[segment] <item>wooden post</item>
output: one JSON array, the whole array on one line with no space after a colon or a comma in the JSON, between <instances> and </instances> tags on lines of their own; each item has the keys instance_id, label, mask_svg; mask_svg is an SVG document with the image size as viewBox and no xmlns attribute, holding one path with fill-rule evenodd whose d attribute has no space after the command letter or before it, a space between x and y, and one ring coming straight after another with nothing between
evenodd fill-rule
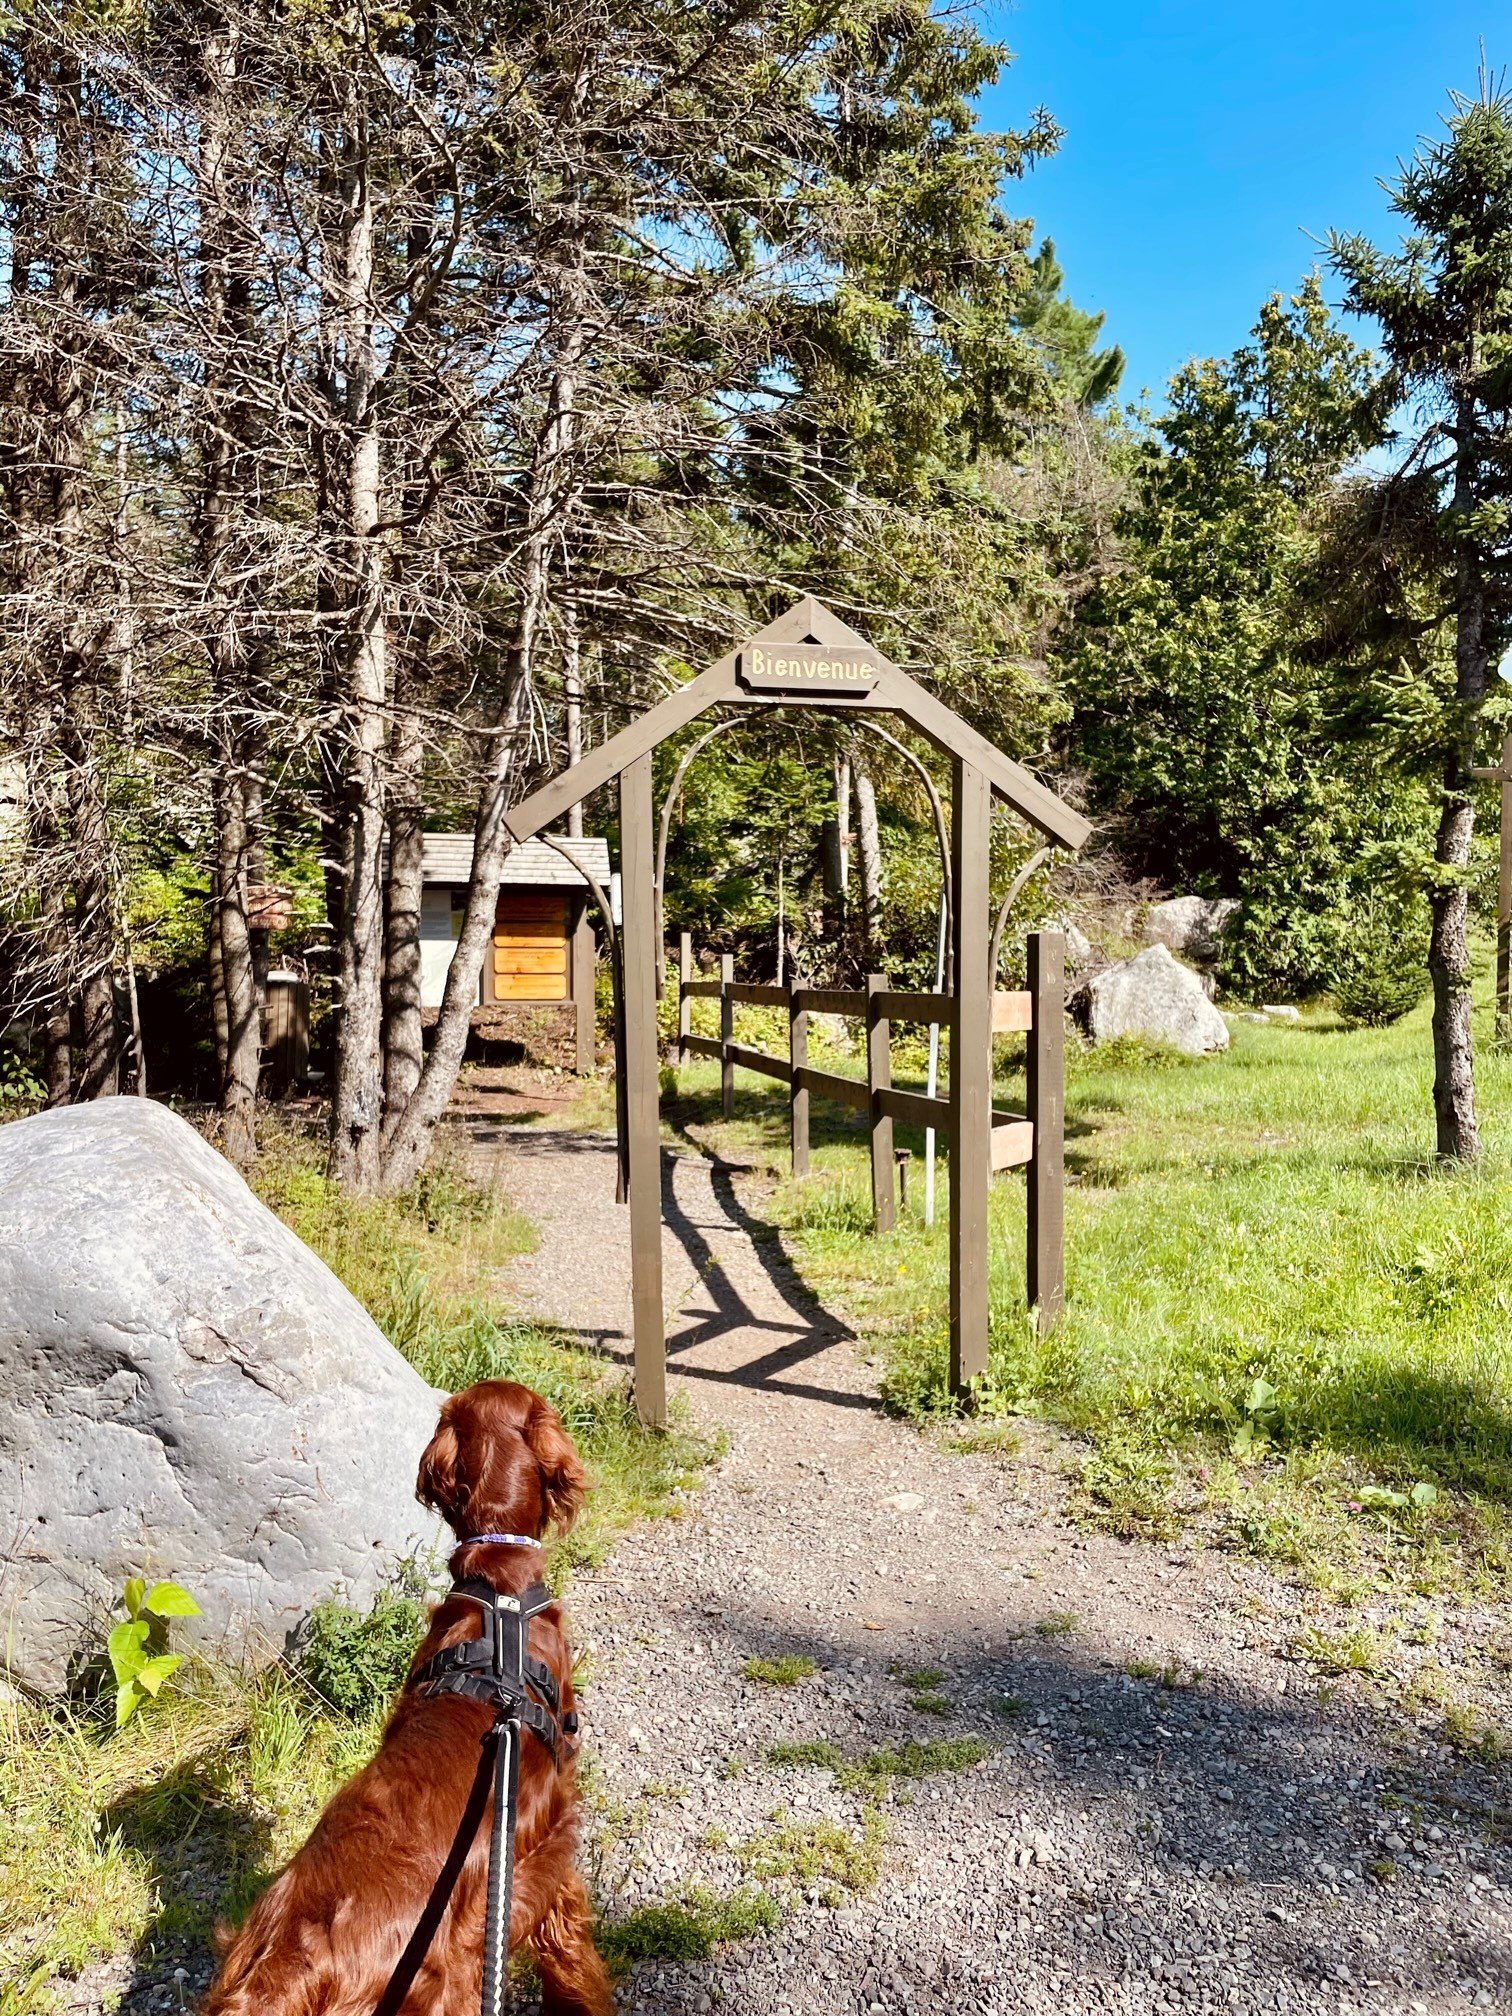
<instances>
[{"instance_id":1,"label":"wooden post","mask_svg":"<svg viewBox=\"0 0 1512 2016\"><path fill-rule=\"evenodd\" d=\"M720 958L721 1105L723 1119L733 1119L734 1085L734 1066L729 1055L729 1047L733 1039L734 1027L734 1005L729 992L734 980L734 954L724 953Z\"/></svg>"},{"instance_id":2,"label":"wooden post","mask_svg":"<svg viewBox=\"0 0 1512 2016\"><path fill-rule=\"evenodd\" d=\"M871 1096L870 1125L874 1227L879 1233L893 1230L896 1220L892 1117L882 1114L877 1097L879 1090L890 1089L890 1022L877 1011L877 996L887 987L887 976L871 972L866 976L868 1088Z\"/></svg>"},{"instance_id":3,"label":"wooden post","mask_svg":"<svg viewBox=\"0 0 1512 2016\"><path fill-rule=\"evenodd\" d=\"M954 952L956 1021L950 1050L950 1384L959 1392L988 1369L988 1217L991 1165L991 982L989 972L988 882L991 799L987 774L959 757L953 763L954 801L952 851L955 906Z\"/></svg>"},{"instance_id":4,"label":"wooden post","mask_svg":"<svg viewBox=\"0 0 1512 2016\"><path fill-rule=\"evenodd\" d=\"M687 1039L691 1031L691 1001L685 990L693 975L691 940L690 932L682 931L679 936L679 987L676 1061L679 1065L686 1064L688 1057Z\"/></svg>"},{"instance_id":5,"label":"wooden post","mask_svg":"<svg viewBox=\"0 0 1512 2016\"><path fill-rule=\"evenodd\" d=\"M647 753L628 764L620 779L623 898L622 948L625 1040L620 1066L625 1084L630 1196L635 1403L642 1422L663 1428L667 1419L661 1228L661 1203L655 962L658 954L655 933L653 812L651 756Z\"/></svg>"},{"instance_id":6,"label":"wooden post","mask_svg":"<svg viewBox=\"0 0 1512 2016\"><path fill-rule=\"evenodd\" d=\"M790 1041L790 1114L792 1174L803 1177L809 1173L809 1092L800 1082L800 1073L808 1065L808 1014L797 1006L798 988L788 989Z\"/></svg>"},{"instance_id":7,"label":"wooden post","mask_svg":"<svg viewBox=\"0 0 1512 2016\"><path fill-rule=\"evenodd\" d=\"M1027 1290L1040 1335L1048 1334L1064 1308L1064 936L1059 931L1032 932L1028 939L1028 981L1032 1004L1032 1025L1027 1058L1027 1111L1034 1128L1034 1150L1028 1172L1027 1237Z\"/></svg>"},{"instance_id":8,"label":"wooden post","mask_svg":"<svg viewBox=\"0 0 1512 2016\"><path fill-rule=\"evenodd\" d=\"M1500 784L1500 829L1494 1034L1496 1042L1502 1044L1512 1041L1512 731L1503 744Z\"/></svg>"},{"instance_id":9,"label":"wooden post","mask_svg":"<svg viewBox=\"0 0 1512 2016\"><path fill-rule=\"evenodd\" d=\"M589 910L589 901L586 895L579 900L576 922L571 941L571 988L576 1014L576 1045L575 1070L580 1074L592 1072L595 1062L596 1002L595 991L596 946Z\"/></svg>"}]
</instances>

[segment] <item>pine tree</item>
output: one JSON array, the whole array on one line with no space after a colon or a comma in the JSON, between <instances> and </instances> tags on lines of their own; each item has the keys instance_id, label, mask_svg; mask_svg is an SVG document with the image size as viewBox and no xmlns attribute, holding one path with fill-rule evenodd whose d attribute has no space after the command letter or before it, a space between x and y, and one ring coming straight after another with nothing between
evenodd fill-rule
<instances>
[{"instance_id":1,"label":"pine tree","mask_svg":"<svg viewBox=\"0 0 1512 2016\"><path fill-rule=\"evenodd\" d=\"M1063 293L1065 275L1056 257L1053 241L1046 237L1029 266L1026 282L1014 315L1015 327L1031 337L1075 403L1090 410L1115 394L1125 367L1124 352L1117 345L1100 350L1095 347L1106 317L1078 310Z\"/></svg>"},{"instance_id":2,"label":"pine tree","mask_svg":"<svg viewBox=\"0 0 1512 2016\"><path fill-rule=\"evenodd\" d=\"M1429 415L1429 424L1409 446L1401 471L1429 506L1412 536L1428 533L1442 612L1454 633L1454 684L1432 732L1442 792L1431 874L1429 968L1433 982L1434 1098L1438 1152L1457 1161L1475 1159L1480 1147L1475 1108L1467 922L1475 798L1472 773L1490 669L1512 641L1512 98L1483 79L1480 97L1452 96L1444 138L1423 145L1392 187L1392 207L1410 228L1397 252L1383 252L1362 236L1334 236L1330 257L1346 283L1348 306L1379 321L1398 397Z\"/></svg>"}]
</instances>

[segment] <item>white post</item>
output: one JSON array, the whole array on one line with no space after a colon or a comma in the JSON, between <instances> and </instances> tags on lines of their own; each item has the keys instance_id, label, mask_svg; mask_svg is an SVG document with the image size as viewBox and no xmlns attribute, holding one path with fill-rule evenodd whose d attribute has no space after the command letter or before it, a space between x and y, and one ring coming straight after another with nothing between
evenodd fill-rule
<instances>
[{"instance_id":1,"label":"white post","mask_svg":"<svg viewBox=\"0 0 1512 2016\"><path fill-rule=\"evenodd\" d=\"M926 1227L933 1225L934 1218L936 1131L931 1126L925 1130L925 1164L924 1219ZM935 992L943 992L944 987L947 926L947 901L945 889L942 885L939 912ZM940 1026L937 1022L929 1025L927 1093L930 1098L937 1096Z\"/></svg>"}]
</instances>

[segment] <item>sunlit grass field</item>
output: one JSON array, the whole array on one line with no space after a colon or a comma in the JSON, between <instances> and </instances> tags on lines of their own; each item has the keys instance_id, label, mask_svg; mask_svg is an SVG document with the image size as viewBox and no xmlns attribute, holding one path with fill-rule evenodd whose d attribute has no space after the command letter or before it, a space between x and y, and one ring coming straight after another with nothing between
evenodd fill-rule
<instances>
[{"instance_id":1,"label":"sunlit grass field","mask_svg":"<svg viewBox=\"0 0 1512 2016\"><path fill-rule=\"evenodd\" d=\"M1186 1517L1207 1516L1233 1543L1347 1580L1353 1562L1391 1555L1420 1579L1501 1589L1512 1484L1512 1062L1482 1041L1477 1071L1485 1158L1473 1171L1439 1168L1432 1158L1431 1061L1426 1006L1389 1030L1350 1030L1323 1016L1290 1028L1233 1021L1230 1053L1196 1063L1122 1044L1105 1053L1074 1047L1068 1062L1067 1313L1051 1336L1039 1339L1024 1307L1024 1178L1012 1172L994 1179L991 1253L992 1367L975 1398L977 1419L1040 1414L1085 1438L1084 1499L1088 1511L1125 1531L1168 1534ZM881 1363L888 1402L921 1419L954 1411L946 1386L948 1161L941 1164L936 1225L923 1226L920 1139L898 1133L912 1150L909 1211L894 1234L874 1236L860 1120L816 1103L814 1172L805 1182L780 1181L771 1207L815 1293L843 1311ZM785 1169L786 1109L782 1088L739 1073L735 1121L717 1122L716 1066L698 1063L672 1074L663 1114L721 1152ZM1022 1104L1022 1073L1004 1053L996 1101Z\"/></svg>"}]
</instances>

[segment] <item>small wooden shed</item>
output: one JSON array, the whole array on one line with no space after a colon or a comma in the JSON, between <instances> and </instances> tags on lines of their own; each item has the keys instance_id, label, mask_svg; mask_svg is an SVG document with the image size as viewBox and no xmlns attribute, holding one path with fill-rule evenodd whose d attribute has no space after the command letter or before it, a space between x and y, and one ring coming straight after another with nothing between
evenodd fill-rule
<instances>
[{"instance_id":1,"label":"small wooden shed","mask_svg":"<svg viewBox=\"0 0 1512 2016\"><path fill-rule=\"evenodd\" d=\"M531 1057L585 1071L593 1069L596 947L589 875L607 892L611 887L608 843L602 837L562 840L561 849L534 838L514 847L503 872L490 954L486 958L472 1024L481 1040L518 1042ZM440 1005L465 905L472 858L471 834L433 833L424 836L421 921L422 1007L431 1022Z\"/></svg>"}]
</instances>

